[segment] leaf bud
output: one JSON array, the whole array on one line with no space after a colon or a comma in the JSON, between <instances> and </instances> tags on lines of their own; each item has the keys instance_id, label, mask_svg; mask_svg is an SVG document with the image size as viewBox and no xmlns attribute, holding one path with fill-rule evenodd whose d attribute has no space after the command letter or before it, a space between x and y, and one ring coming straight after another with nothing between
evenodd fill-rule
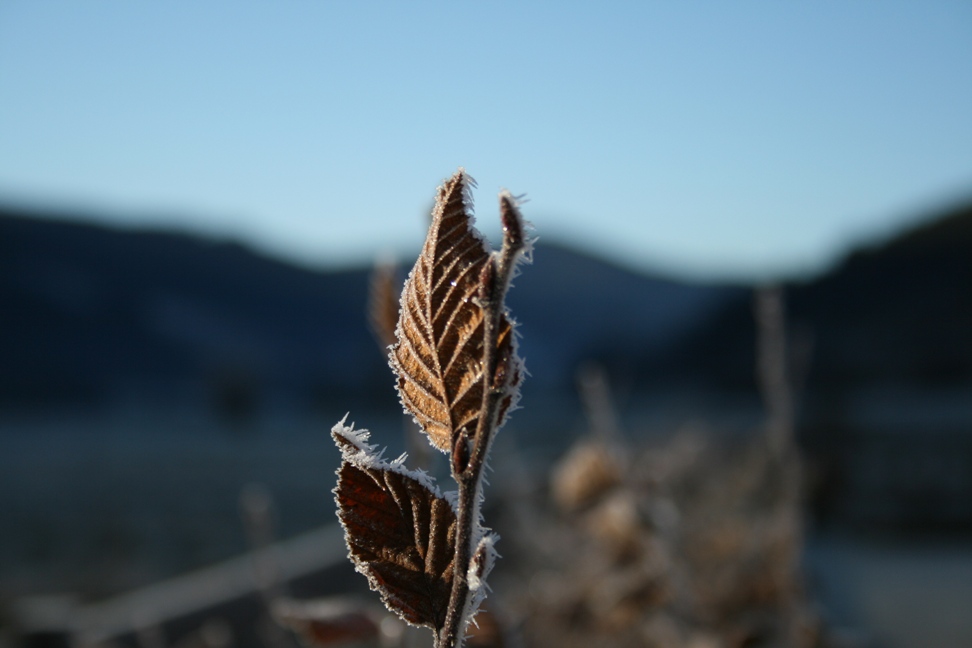
<instances>
[{"instance_id":1,"label":"leaf bud","mask_svg":"<svg viewBox=\"0 0 972 648\"><path fill-rule=\"evenodd\" d=\"M454 436L451 456L453 473L458 476L464 472L469 463L470 459L469 435L466 427L461 427Z\"/></svg>"},{"instance_id":2,"label":"leaf bud","mask_svg":"<svg viewBox=\"0 0 972 648\"><path fill-rule=\"evenodd\" d=\"M522 218L517 207L515 198L507 192L503 191L500 195L500 212L503 230L504 242L504 246L514 250L520 250L524 245L524 227Z\"/></svg>"},{"instance_id":3,"label":"leaf bud","mask_svg":"<svg viewBox=\"0 0 972 648\"><path fill-rule=\"evenodd\" d=\"M495 264L492 258L488 258L485 263L480 273L479 282L478 297L485 310L485 305L491 303L495 294L496 276L496 269Z\"/></svg>"}]
</instances>

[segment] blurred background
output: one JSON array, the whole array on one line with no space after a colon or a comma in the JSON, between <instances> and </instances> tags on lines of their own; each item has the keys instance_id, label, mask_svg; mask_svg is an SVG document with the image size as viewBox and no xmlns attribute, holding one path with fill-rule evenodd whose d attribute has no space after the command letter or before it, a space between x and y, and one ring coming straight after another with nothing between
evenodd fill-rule
<instances>
[{"instance_id":1,"label":"blurred background","mask_svg":"<svg viewBox=\"0 0 972 648\"><path fill-rule=\"evenodd\" d=\"M623 488L647 516L642 535L664 543L669 573L703 573L670 520L700 520L703 537L729 533L708 525L717 500L703 485L751 474L753 451L777 471L745 492L747 516L769 492L788 510L786 600L813 618L815 645L895 646L972 645L972 275L972 5L966 2L781 3L232 3L8 2L0 2L0 645L265 645L292 640L264 627L261 641L241 637L237 622L286 581L293 596L342 595L365 585L346 563L331 496L339 458L327 431L346 413L394 456L409 447L391 373L367 323L374 262L397 263L399 287L424 238L436 186L462 165L477 181L477 225L498 240L497 191L525 194L524 212L540 241L509 296L530 375L519 410L497 440L490 498L531 496L555 526L575 524L596 499L571 500L568 454L587 442L640 459L612 469L596 491ZM617 638L637 625L639 639L591 639L589 645L753 645L748 604L716 613L675 586L666 597L641 601L634 616L593 625ZM523 559L497 586L497 606L526 591L540 618L557 618ZM255 581L241 554L280 541L287 547ZM526 619L512 619L505 632L528 645L554 645ZM506 555L516 553L517 523L496 513ZM573 601L571 623L597 618L597 607ZM241 584L197 600L186 594L237 578ZM692 489L671 475L675 464L690 466Z\"/></svg>"}]
</instances>

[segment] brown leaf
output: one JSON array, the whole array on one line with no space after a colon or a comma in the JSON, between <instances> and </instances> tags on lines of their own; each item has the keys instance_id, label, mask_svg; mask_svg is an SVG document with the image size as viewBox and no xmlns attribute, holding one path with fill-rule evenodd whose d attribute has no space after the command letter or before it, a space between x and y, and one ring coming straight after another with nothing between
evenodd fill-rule
<instances>
[{"instance_id":1,"label":"brown leaf","mask_svg":"<svg viewBox=\"0 0 972 648\"><path fill-rule=\"evenodd\" d=\"M367 443L367 431L355 431L341 422L332 429L332 434L343 454L338 484L334 491L351 558L357 570L367 576L371 588L379 593L387 607L409 623L430 627L437 631L443 626L452 586L456 515L453 505L439 492L425 473L408 471L400 461L386 462Z\"/></svg>"},{"instance_id":2,"label":"brown leaf","mask_svg":"<svg viewBox=\"0 0 972 648\"><path fill-rule=\"evenodd\" d=\"M564 511L576 511L586 507L596 501L618 484L622 478L622 468L618 459L603 442L596 440L582 440L574 445L567 454L560 460L551 473L551 492L554 500Z\"/></svg>"},{"instance_id":3,"label":"brown leaf","mask_svg":"<svg viewBox=\"0 0 972 648\"><path fill-rule=\"evenodd\" d=\"M326 599L306 601L298 601L283 599L277 601L272 610L274 618L282 625L294 631L305 646L322 647L345 645L350 642L373 641L379 634L378 625L367 611L343 601Z\"/></svg>"},{"instance_id":4,"label":"brown leaf","mask_svg":"<svg viewBox=\"0 0 972 648\"><path fill-rule=\"evenodd\" d=\"M370 277L368 307L369 323L375 337L383 351L396 342L395 331L397 325L400 296L400 284L396 276L395 267L388 263L376 263Z\"/></svg>"},{"instance_id":5,"label":"brown leaf","mask_svg":"<svg viewBox=\"0 0 972 648\"><path fill-rule=\"evenodd\" d=\"M480 300L481 275L490 276L490 271L483 272L485 265L493 262L487 243L473 226L469 189L474 182L461 169L438 190L432 223L422 251L405 284L396 334L398 340L389 359L398 377L397 386L403 404L412 414L437 448L449 453L455 433L465 426L472 436L483 400L483 360L484 312ZM516 354L513 325L504 312L499 323L497 353L500 363L492 382L494 387L503 389L520 383L521 364ZM500 417L502 422L514 398L509 393L502 402Z\"/></svg>"}]
</instances>

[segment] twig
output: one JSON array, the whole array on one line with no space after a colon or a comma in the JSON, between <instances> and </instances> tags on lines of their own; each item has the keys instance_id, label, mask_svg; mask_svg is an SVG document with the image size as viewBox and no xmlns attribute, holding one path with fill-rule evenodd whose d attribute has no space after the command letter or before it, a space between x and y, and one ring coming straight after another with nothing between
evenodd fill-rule
<instances>
[{"instance_id":1,"label":"twig","mask_svg":"<svg viewBox=\"0 0 972 648\"><path fill-rule=\"evenodd\" d=\"M453 586L445 624L436 642L436 648L452 648L462 643L469 593L468 573L473 560L474 546L478 539L475 528L480 513L482 478L490 446L497 427L500 404L505 393L504 384L496 385L497 372L507 369L500 366L497 352L499 322L503 313L505 296L518 257L524 249L525 243L521 222L515 212L516 207L512 197L505 193L501 198L501 213L504 229L503 248L484 267L480 279L480 302L484 312L483 363L483 400L471 453L463 446L469 443L464 432L457 435L452 464L453 476L459 486L458 501L457 537L453 565Z\"/></svg>"}]
</instances>

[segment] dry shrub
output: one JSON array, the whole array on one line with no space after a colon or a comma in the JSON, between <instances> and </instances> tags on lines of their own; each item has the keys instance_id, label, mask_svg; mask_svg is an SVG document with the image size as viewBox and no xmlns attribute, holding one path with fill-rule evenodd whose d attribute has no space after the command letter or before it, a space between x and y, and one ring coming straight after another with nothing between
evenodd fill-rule
<instances>
[{"instance_id":1,"label":"dry shrub","mask_svg":"<svg viewBox=\"0 0 972 648\"><path fill-rule=\"evenodd\" d=\"M818 645L817 623L802 588L798 565L801 542L800 509L787 475L797 475L796 468L781 463L761 438L737 448L719 446L694 433L686 431L660 447L634 452L590 437L580 440L551 472L548 502L533 502L539 510L520 518L536 521L532 528L522 528L514 540L522 571L520 577L530 583L512 607L521 610L524 639L529 646L637 646L722 647L772 645L800 647ZM632 458L624 465L619 456Z\"/></svg>"}]
</instances>

